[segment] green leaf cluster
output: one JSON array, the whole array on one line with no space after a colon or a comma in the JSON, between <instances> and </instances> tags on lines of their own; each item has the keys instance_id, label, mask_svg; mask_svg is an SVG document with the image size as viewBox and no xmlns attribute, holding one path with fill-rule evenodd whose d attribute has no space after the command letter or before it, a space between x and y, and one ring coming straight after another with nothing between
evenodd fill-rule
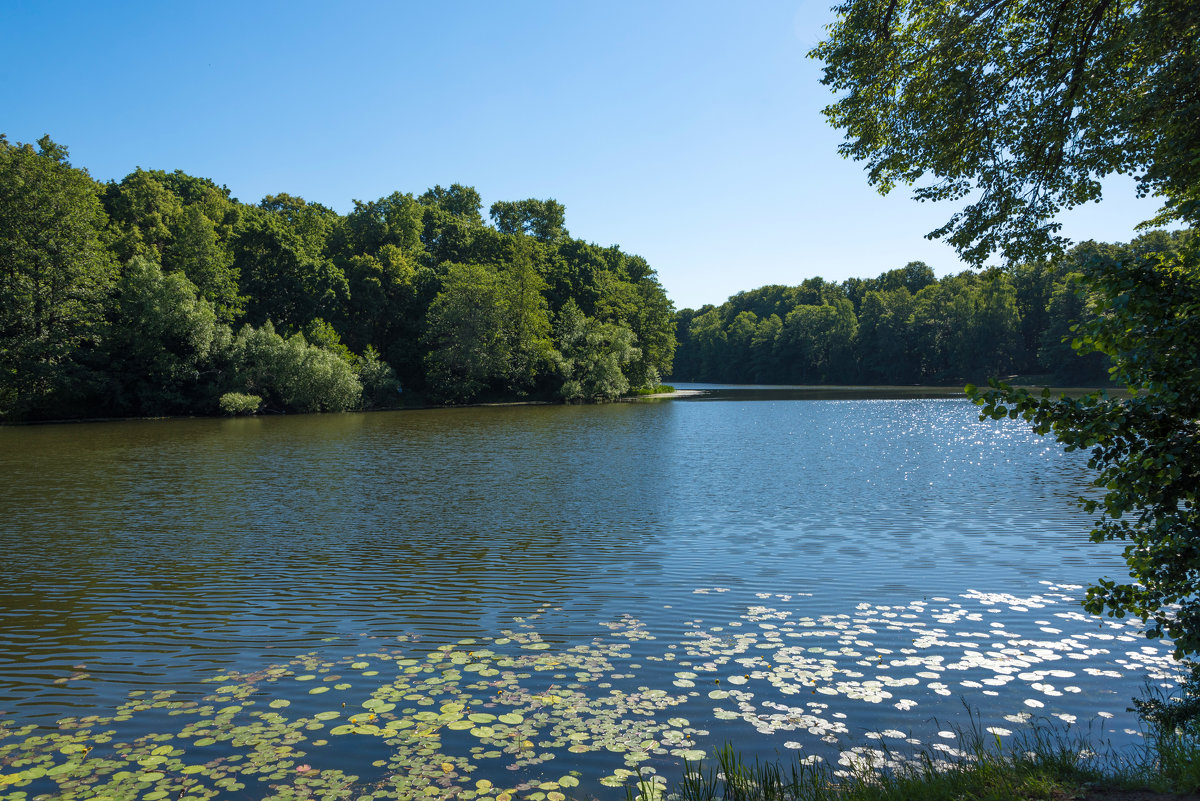
<instances>
[{"instance_id":1,"label":"green leaf cluster","mask_svg":"<svg viewBox=\"0 0 1200 801\"><path fill-rule=\"evenodd\" d=\"M232 392L222 395L219 401L219 407L223 413L231 416L255 414L260 407L263 399L259 396L241 393Z\"/></svg>"},{"instance_id":2,"label":"green leaf cluster","mask_svg":"<svg viewBox=\"0 0 1200 801\"><path fill-rule=\"evenodd\" d=\"M1111 376L1127 388L1128 394L1113 396L1101 391L1080 397L1052 397L1047 389L1039 394L994 381L988 390L967 387L987 417L1022 417L1039 433L1052 434L1069 449L1090 450L1089 465L1097 471L1094 482L1103 492L1102 499L1084 501L1086 510L1100 515L1091 536L1094 541L1124 540L1129 581L1102 579L1088 592L1087 609L1120 617L1130 613L1146 620L1150 636L1173 638L1178 656L1200 653L1200 323L1200 246L1194 239L1177 252L1113 256L1096 254L1082 265L1081 282L1091 291L1092 317L1077 327L1073 347L1080 351L1105 353L1112 359Z\"/></svg>"},{"instance_id":3,"label":"green leaf cluster","mask_svg":"<svg viewBox=\"0 0 1200 801\"><path fill-rule=\"evenodd\" d=\"M1160 195L1165 202L1157 221L1194 221L1200 214L1200 95L1194 90L1200 66L1200 5L1182 0L847 0L835 8L838 18L810 55L825 61L823 81L839 96L824 112L832 124L845 130L842 155L865 162L869 181L885 194L899 184L916 185L913 196L920 201L963 201L966 205L929 236L946 238L968 262L981 265L992 253L1001 252L1009 264L1034 260L1065 245L1056 213L1101 199L1101 178L1115 173L1135 175L1140 193Z\"/></svg>"},{"instance_id":4,"label":"green leaf cluster","mask_svg":"<svg viewBox=\"0 0 1200 801\"><path fill-rule=\"evenodd\" d=\"M141 169L103 186L66 161L67 149L45 138L35 147L0 139L0 420L228 412L230 395L259 395L264 412L328 411L409 403L578 397L560 390L568 380L552 323L568 303L633 343L619 362L619 374L592 397L610 397L615 387L653 386L670 368L675 348L673 309L649 264L639 257L571 238L565 226L565 208L553 199L495 203L486 224L478 191L458 184L434 187L418 197L398 192L374 201L357 201L348 215L283 192L246 205L211 180L176 172Z\"/></svg>"}]
</instances>

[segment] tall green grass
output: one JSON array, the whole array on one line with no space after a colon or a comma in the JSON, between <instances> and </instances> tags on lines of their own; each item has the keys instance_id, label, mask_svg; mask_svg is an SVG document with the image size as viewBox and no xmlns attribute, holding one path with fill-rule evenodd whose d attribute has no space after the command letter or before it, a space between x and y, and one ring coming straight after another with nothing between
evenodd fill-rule
<instances>
[{"instance_id":1,"label":"tall green grass","mask_svg":"<svg viewBox=\"0 0 1200 801\"><path fill-rule=\"evenodd\" d=\"M656 801L667 798L689 801L1003 801L1074 797L1090 787L1142 788L1171 793L1200 793L1200 739L1186 729L1155 726L1152 720L1143 745L1119 751L1097 741L1086 731L1043 723L1018 734L1007 743L984 730L973 715L971 730L958 732L956 756L948 758L929 748L900 753L881 747L872 747L879 760L849 760L849 767L821 761L748 762L728 743L698 765L685 762L683 775L671 786L659 777L639 776L637 787L627 790L629 801Z\"/></svg>"}]
</instances>

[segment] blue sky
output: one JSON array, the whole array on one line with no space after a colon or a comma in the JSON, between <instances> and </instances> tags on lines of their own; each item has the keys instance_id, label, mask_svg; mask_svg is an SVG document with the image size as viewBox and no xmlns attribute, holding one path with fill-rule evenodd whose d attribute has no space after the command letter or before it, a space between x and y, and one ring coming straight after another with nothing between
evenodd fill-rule
<instances>
[{"instance_id":1,"label":"blue sky","mask_svg":"<svg viewBox=\"0 0 1200 801\"><path fill-rule=\"evenodd\" d=\"M719 302L738 291L773 283L795 284L816 275L832 280L872 276L919 258L941 275L964 269L949 246L922 236L948 219L955 207L915 203L902 188L883 198L868 187L860 165L840 159L835 149L841 138L819 112L833 98L819 82L820 65L805 57L831 19L830 0L756 0L752 3L599 1L423 2L98 3L5 1L0 8L0 130L12 141L34 141L46 132L70 149L72 162L102 180L119 179L135 168L181 170L226 184L239 200L254 203L269 193L290 192L346 213L356 200L459 182L477 187L486 202L550 196L566 205L568 229L576 237L646 256L678 308ZM1158 204L1135 199L1131 180L1110 180L1105 201L1064 216L1065 233L1075 239L1127 240Z\"/></svg>"}]
</instances>

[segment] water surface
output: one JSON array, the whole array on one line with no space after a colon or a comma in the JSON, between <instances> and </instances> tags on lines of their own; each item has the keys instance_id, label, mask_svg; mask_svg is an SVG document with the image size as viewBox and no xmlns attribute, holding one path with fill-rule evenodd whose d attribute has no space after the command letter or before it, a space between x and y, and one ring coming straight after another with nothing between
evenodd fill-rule
<instances>
[{"instance_id":1,"label":"water surface","mask_svg":"<svg viewBox=\"0 0 1200 801\"><path fill-rule=\"evenodd\" d=\"M327 667L389 642L397 658L423 659L466 638L484 640L515 628L557 654L595 645L623 625L635 649L602 682L625 693L652 686L681 696L667 713L690 718L685 736L702 749L733 737L764 754L829 752L834 745L802 727L764 726L762 719L798 700L768 662L800 664L800 652L781 650L781 626L827 630L845 653L829 658L871 682L861 663L923 650L893 672L918 674L928 653L963 662L952 682L919 677L871 701L825 676L818 718L844 722L847 743L886 728L925 742L968 702L990 720L1029 711L1091 721L1101 709L1118 717L1099 719L1108 736L1125 739L1127 702L1165 649L1079 615L1080 586L1102 576L1123 576L1118 548L1088 542L1089 521L1074 501L1089 489L1085 461L1011 421L978 422L976 408L951 392L836 392L759 389L671 400L584 407L520 406L336 415L122 422L0 429L0 545L6 578L0 592L0 705L10 720L42 723L114 709L133 691L177 691L181 698L202 698L215 675L257 672L299 657ZM1066 694L1038 695L1046 675L988 685L975 679L997 676L986 649L1034 649L1065 640L1057 661L1074 660ZM577 769L588 792L626 756L603 748L579 753L554 750L556 770ZM745 677L746 698L708 698L725 674ZM307 689L271 680L270 694L313 702ZM370 774L336 738L330 747L347 771ZM644 762L668 773L679 759L665 747ZM978 647L968 648L949 621L973 627ZM931 640L911 624L951 627ZM545 761L514 771L541 775Z\"/></svg>"}]
</instances>

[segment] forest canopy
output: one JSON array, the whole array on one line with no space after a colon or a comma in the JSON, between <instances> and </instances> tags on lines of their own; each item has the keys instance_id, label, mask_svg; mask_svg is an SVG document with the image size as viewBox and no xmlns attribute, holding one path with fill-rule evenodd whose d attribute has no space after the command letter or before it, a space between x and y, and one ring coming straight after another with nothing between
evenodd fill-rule
<instances>
[{"instance_id":1,"label":"forest canopy","mask_svg":"<svg viewBox=\"0 0 1200 801\"><path fill-rule=\"evenodd\" d=\"M738 293L722 305L675 311L650 266L640 257L571 237L562 205L552 199L493 203L486 221L478 191L460 184L357 202L347 215L283 192L246 205L210 179L142 169L104 185L69 163L66 149L45 137L35 146L0 140L0 393L0 419L305 412L518 399L597 402L658 385L661 379L770 383L943 383L1014 374L1050 376L1059 383L1096 386L1108 381L1108 359L1097 352L1082 357L1069 346L1071 327L1099 313L1078 279L1087 258L1176 252L1190 234L1152 232L1127 245L1084 244L1060 257L979 273L970 271L937 279L929 266L918 261L871 278L832 283L819 278Z\"/></svg>"},{"instance_id":2,"label":"forest canopy","mask_svg":"<svg viewBox=\"0 0 1200 801\"><path fill-rule=\"evenodd\" d=\"M68 161L68 149L45 136L35 145L0 140L0 420L333 410L396 406L402 401L444 403L519 399L604 400L641 387L654 388L671 367L675 346L673 308L651 267L640 257L573 238L566 228L565 208L552 198L493 203L486 223L478 191L459 184L358 202L347 215L285 192L244 204L214 181L180 172L138 169L120 180L101 183Z\"/></svg>"},{"instance_id":3,"label":"forest canopy","mask_svg":"<svg viewBox=\"0 0 1200 801\"><path fill-rule=\"evenodd\" d=\"M932 0L848 0L834 7L837 19L810 55L824 62L823 83L839 96L824 113L846 136L839 149L843 155L866 163L868 181L884 193L901 184L911 185L919 201L958 201L966 204L930 236L946 238L965 260L978 266L998 251L1007 263L1035 260L1065 245L1057 212L1100 200L1104 176L1121 173L1136 178L1139 194L1158 196L1164 204L1155 222L1193 224L1200 215L1200 95L1196 86L1200 63L1200 4L1187 0L967 0L949 4Z\"/></svg>"},{"instance_id":4,"label":"forest canopy","mask_svg":"<svg viewBox=\"0 0 1200 801\"><path fill-rule=\"evenodd\" d=\"M913 262L870 279L852 278L837 284L813 277L795 286L768 286L735 295L722 305L680 310L674 379L740 383L807 384L841 383L896 384L953 384L999 376L1019 375L1072 386L1103 386L1110 383L1110 360L1103 352L1080 353L1070 345L1075 327L1105 313L1099 294L1083 285L1083 267L1094 257L1117 259L1176 253L1193 237L1190 231L1169 233L1156 230L1125 244L1082 243L1061 256L983 272L967 271L937 279L928 264Z\"/></svg>"}]
</instances>

